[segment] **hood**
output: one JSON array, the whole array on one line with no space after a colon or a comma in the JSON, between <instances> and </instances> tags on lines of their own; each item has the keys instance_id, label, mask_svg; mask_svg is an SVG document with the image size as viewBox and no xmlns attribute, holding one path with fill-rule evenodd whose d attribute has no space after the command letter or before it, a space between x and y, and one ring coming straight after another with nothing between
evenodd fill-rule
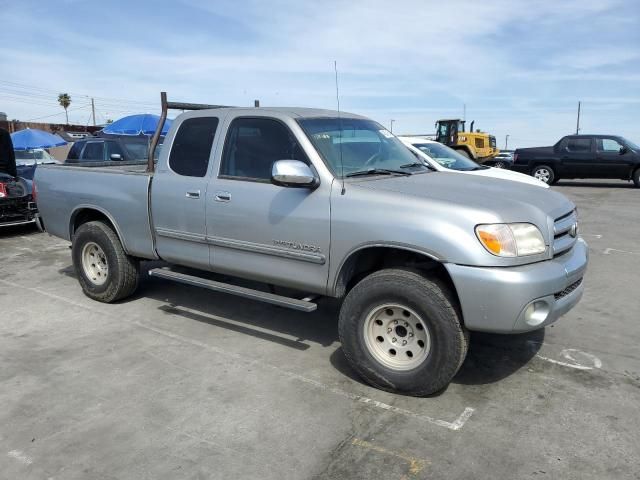
<instances>
[{"instance_id":1,"label":"hood","mask_svg":"<svg viewBox=\"0 0 640 480\"><path fill-rule=\"evenodd\" d=\"M370 189L391 191L406 196L409 202L417 197L445 203L449 205L459 205L463 211L472 208L477 211L482 211L504 222L531 222L546 230L552 226L553 220L575 209L575 205L563 195L553 190L510 180L470 175L457 175L446 172L433 172L400 177L378 176L358 181L358 186Z\"/></svg>"},{"instance_id":2,"label":"hood","mask_svg":"<svg viewBox=\"0 0 640 480\"><path fill-rule=\"evenodd\" d=\"M13 177L17 176L15 156L13 145L9 132L7 130L0 128L0 173L4 173Z\"/></svg>"}]
</instances>

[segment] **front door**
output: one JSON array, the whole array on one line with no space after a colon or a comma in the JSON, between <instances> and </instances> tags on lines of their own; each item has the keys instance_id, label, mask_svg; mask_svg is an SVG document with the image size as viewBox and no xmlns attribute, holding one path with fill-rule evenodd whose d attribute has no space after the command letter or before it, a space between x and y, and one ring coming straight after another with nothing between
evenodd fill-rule
<instances>
[{"instance_id":1,"label":"front door","mask_svg":"<svg viewBox=\"0 0 640 480\"><path fill-rule=\"evenodd\" d=\"M613 138L601 137L596 139L596 169L599 178L610 178L614 179L629 178L631 166L631 156L623 149L623 145Z\"/></svg>"},{"instance_id":2,"label":"front door","mask_svg":"<svg viewBox=\"0 0 640 480\"><path fill-rule=\"evenodd\" d=\"M276 283L310 292L323 293L326 287L329 259L330 223L330 184L322 184L316 189L281 187L270 182L273 163L278 160L295 159L309 164L308 157L287 125L276 119L264 117L239 117L230 121L224 146L218 176L212 179L207 197L208 204L207 239L210 244L211 266L214 271Z\"/></svg>"},{"instance_id":3,"label":"front door","mask_svg":"<svg viewBox=\"0 0 640 480\"><path fill-rule=\"evenodd\" d=\"M156 240L156 248L161 258L170 262L202 269L209 269L209 249L206 239L206 201L209 163L219 121L218 117L209 115L205 117L191 117L182 121L174 138L166 164L159 165L153 179L151 195L152 217Z\"/></svg>"}]
</instances>

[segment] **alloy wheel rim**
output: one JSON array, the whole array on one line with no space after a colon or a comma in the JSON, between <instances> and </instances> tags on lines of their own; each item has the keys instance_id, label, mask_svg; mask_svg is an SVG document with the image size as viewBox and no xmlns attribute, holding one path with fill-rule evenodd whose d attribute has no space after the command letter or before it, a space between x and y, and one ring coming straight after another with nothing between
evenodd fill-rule
<instances>
[{"instance_id":1,"label":"alloy wheel rim","mask_svg":"<svg viewBox=\"0 0 640 480\"><path fill-rule=\"evenodd\" d=\"M106 256L102 248L97 244L93 242L89 242L84 245L81 255L83 271L85 275L94 285L98 286L102 285L107 281L109 270Z\"/></svg>"},{"instance_id":2,"label":"alloy wheel rim","mask_svg":"<svg viewBox=\"0 0 640 480\"><path fill-rule=\"evenodd\" d=\"M534 177L546 183L548 183L548 182L550 178L550 172L546 169L537 169L534 174Z\"/></svg>"},{"instance_id":3,"label":"alloy wheel rim","mask_svg":"<svg viewBox=\"0 0 640 480\"><path fill-rule=\"evenodd\" d=\"M393 370L404 371L414 369L425 361L431 351L431 339L427 324L416 312L405 306L398 304L387 304L373 308L364 321L364 334L365 344L370 354L381 364Z\"/></svg>"}]
</instances>

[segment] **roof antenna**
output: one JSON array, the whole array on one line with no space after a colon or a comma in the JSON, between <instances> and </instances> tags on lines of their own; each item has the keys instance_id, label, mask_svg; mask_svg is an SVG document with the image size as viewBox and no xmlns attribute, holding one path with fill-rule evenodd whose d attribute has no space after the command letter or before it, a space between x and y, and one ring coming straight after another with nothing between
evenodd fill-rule
<instances>
[{"instance_id":1,"label":"roof antenna","mask_svg":"<svg viewBox=\"0 0 640 480\"><path fill-rule=\"evenodd\" d=\"M341 191L341 195L345 195L345 185L344 174L343 155L342 134L343 128L341 118L340 110L339 91L338 76L337 65L337 61L334 60L335 81L337 106L339 125L340 130L339 135L340 147L339 145L340 156L341 178L342 182Z\"/></svg>"}]
</instances>

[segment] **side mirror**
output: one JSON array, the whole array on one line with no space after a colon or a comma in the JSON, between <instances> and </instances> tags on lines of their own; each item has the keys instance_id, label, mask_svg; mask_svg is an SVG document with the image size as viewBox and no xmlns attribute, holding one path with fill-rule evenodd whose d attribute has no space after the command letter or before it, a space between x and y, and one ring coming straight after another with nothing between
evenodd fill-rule
<instances>
[{"instance_id":1,"label":"side mirror","mask_svg":"<svg viewBox=\"0 0 640 480\"><path fill-rule=\"evenodd\" d=\"M273 184L285 187L302 188L317 188L319 181L315 176L308 165L303 162L296 160L279 160L273 163L271 180Z\"/></svg>"},{"instance_id":2,"label":"side mirror","mask_svg":"<svg viewBox=\"0 0 640 480\"><path fill-rule=\"evenodd\" d=\"M122 156L119 154L111 154L110 156L110 160L113 161L120 161L122 160Z\"/></svg>"},{"instance_id":3,"label":"side mirror","mask_svg":"<svg viewBox=\"0 0 640 480\"><path fill-rule=\"evenodd\" d=\"M624 146L620 146L622 147L619 150L619 154L625 154L629 151L628 147Z\"/></svg>"}]
</instances>

